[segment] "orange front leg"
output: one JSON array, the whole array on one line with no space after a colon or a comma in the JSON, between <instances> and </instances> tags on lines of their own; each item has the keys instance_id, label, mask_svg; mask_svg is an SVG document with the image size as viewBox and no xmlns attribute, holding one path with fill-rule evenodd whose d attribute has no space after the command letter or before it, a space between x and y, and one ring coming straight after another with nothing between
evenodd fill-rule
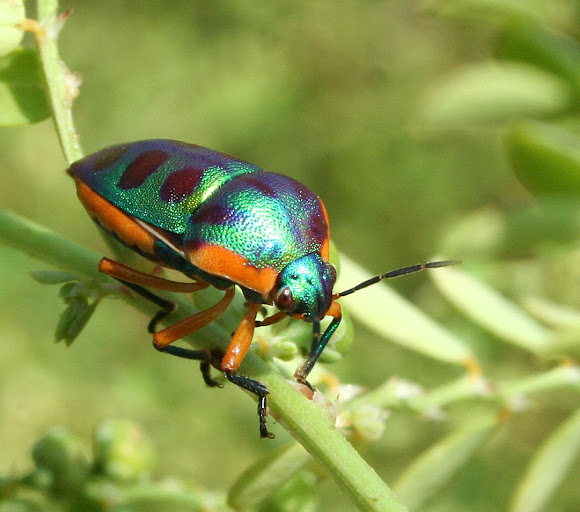
<instances>
[{"instance_id":1,"label":"orange front leg","mask_svg":"<svg viewBox=\"0 0 580 512\"><path fill-rule=\"evenodd\" d=\"M235 332L224 355L221 365L221 370L225 372L235 372L238 368L249 350L253 337L255 325L255 318L261 306L259 303L250 303L246 312L243 318Z\"/></svg>"},{"instance_id":2,"label":"orange front leg","mask_svg":"<svg viewBox=\"0 0 580 512\"><path fill-rule=\"evenodd\" d=\"M273 438L275 435L269 432L266 425L267 405L267 399L268 391L265 385L260 382L238 374L236 372L250 348L256 323L256 316L261 307L260 303L250 303L244 316L233 336L226 352L222 360L221 367L228 379L233 383L254 394L258 397L258 406L257 410L259 418L260 437L265 438Z\"/></svg>"},{"instance_id":3,"label":"orange front leg","mask_svg":"<svg viewBox=\"0 0 580 512\"><path fill-rule=\"evenodd\" d=\"M211 377L210 372L211 366L219 368L221 360L221 352L218 350L195 350L188 348L170 345L171 343L188 335L198 330L207 325L219 317L225 310L231 302L234 295L235 289L231 286L226 292L224 296L218 303L211 307L188 317L154 334L153 341L153 345L158 351L179 357L187 359L200 361L200 369L204 380L207 385L213 387L221 385Z\"/></svg>"}]
</instances>

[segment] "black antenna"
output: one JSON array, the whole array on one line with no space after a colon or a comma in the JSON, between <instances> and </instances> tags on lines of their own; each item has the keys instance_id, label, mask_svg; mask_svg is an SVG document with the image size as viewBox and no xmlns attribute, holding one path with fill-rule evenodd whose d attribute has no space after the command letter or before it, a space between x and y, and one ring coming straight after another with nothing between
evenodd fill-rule
<instances>
[{"instance_id":1,"label":"black antenna","mask_svg":"<svg viewBox=\"0 0 580 512\"><path fill-rule=\"evenodd\" d=\"M405 267L390 271L382 275L378 275L367 280L355 286L340 293L334 295L332 299L337 299L377 283L384 279L393 278L420 271L429 268L438 268L455 265L462 262L459 260L444 260L442 261L429 262L424 264L418 264Z\"/></svg>"}]
</instances>

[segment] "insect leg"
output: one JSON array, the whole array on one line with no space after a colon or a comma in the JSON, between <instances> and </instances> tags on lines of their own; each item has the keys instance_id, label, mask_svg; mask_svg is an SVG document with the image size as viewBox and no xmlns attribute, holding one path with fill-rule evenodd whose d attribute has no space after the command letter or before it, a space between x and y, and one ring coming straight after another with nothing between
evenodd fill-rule
<instances>
[{"instance_id":1,"label":"insect leg","mask_svg":"<svg viewBox=\"0 0 580 512\"><path fill-rule=\"evenodd\" d=\"M184 282L173 281L161 277L145 273L108 258L102 258L99 263L99 271L124 282L129 282L143 286L162 290L183 293L192 293L206 288L210 285L204 281Z\"/></svg>"},{"instance_id":2,"label":"insect leg","mask_svg":"<svg viewBox=\"0 0 580 512\"><path fill-rule=\"evenodd\" d=\"M322 336L320 336L320 322L314 322L313 338L309 354L307 358L301 366L295 371L294 378L299 382L310 386L306 379L322 353L327 344L339 325L342 317L340 304L335 300L325 315L334 317Z\"/></svg>"},{"instance_id":3,"label":"insect leg","mask_svg":"<svg viewBox=\"0 0 580 512\"><path fill-rule=\"evenodd\" d=\"M106 258L102 258L99 263L99 271L112 277L154 304L162 308L154 316L151 320L148 326L148 332L154 333L159 322L170 314L175 311L175 304L156 295L144 288L144 286L162 290L186 293L192 293L208 287L210 284L203 282L179 282L173 281L139 271L116 261Z\"/></svg>"},{"instance_id":4,"label":"insect leg","mask_svg":"<svg viewBox=\"0 0 580 512\"><path fill-rule=\"evenodd\" d=\"M156 347L161 349L179 339L193 333L217 319L225 310L231 302L234 296L235 290L233 286L226 290L224 297L216 304L207 309L194 314L161 330L154 334L154 343Z\"/></svg>"},{"instance_id":5,"label":"insect leg","mask_svg":"<svg viewBox=\"0 0 580 512\"><path fill-rule=\"evenodd\" d=\"M210 372L212 357L212 351L204 350L194 350L170 345L162 348L153 343L154 348L161 352L167 353L175 356L187 359L200 361L200 369L204 382L211 387L221 387L223 386L211 377ZM139 285L114 277L118 281L129 288L161 308L154 316L148 324L148 332L154 334L159 321L175 311L176 307L174 303L156 295Z\"/></svg>"},{"instance_id":6,"label":"insect leg","mask_svg":"<svg viewBox=\"0 0 580 512\"><path fill-rule=\"evenodd\" d=\"M177 346L171 345L161 348L154 343L153 342L153 347L160 352L186 359L200 361L200 370L205 384L211 387L222 387L222 385L211 377L210 370L212 365L219 366L219 361L221 361L221 355L219 351L209 350L195 350Z\"/></svg>"},{"instance_id":7,"label":"insect leg","mask_svg":"<svg viewBox=\"0 0 580 512\"><path fill-rule=\"evenodd\" d=\"M171 345L170 344L179 339L198 330L212 322L222 314L232 301L235 291L233 287L227 289L225 295L218 303L211 307L188 317L154 334L153 341L154 348L159 351L182 358L200 361L200 369L205 383L209 386L213 387L221 385L211 377L210 372L211 365L219 368L221 361L221 354L216 350L197 350Z\"/></svg>"},{"instance_id":8,"label":"insect leg","mask_svg":"<svg viewBox=\"0 0 580 512\"><path fill-rule=\"evenodd\" d=\"M270 325L274 324L288 317L288 316L285 311L280 311L268 317L267 317L262 320L257 320L255 323L256 327L258 327Z\"/></svg>"},{"instance_id":9,"label":"insect leg","mask_svg":"<svg viewBox=\"0 0 580 512\"><path fill-rule=\"evenodd\" d=\"M233 335L227 350L222 360L221 367L229 381L258 396L258 405L257 410L259 418L260 437L265 438L273 438L275 435L269 432L266 425L267 405L267 396L269 393L265 385L260 382L238 374L236 372L248 351L251 344L256 324L256 316L261 306L259 303L250 303L246 312L238 327Z\"/></svg>"}]
</instances>

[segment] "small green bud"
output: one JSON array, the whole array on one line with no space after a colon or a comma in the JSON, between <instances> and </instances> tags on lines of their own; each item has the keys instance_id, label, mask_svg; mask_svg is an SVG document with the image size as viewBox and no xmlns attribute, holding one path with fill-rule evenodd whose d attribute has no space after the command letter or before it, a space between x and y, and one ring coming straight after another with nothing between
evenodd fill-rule
<instances>
[{"instance_id":1,"label":"small green bud","mask_svg":"<svg viewBox=\"0 0 580 512\"><path fill-rule=\"evenodd\" d=\"M146 479L154 467L154 451L151 441L140 426L129 420L106 420L97 425L93 434L93 441L95 456L95 468L97 472L115 481L129 482Z\"/></svg>"},{"instance_id":2,"label":"small green bud","mask_svg":"<svg viewBox=\"0 0 580 512\"><path fill-rule=\"evenodd\" d=\"M352 410L340 413L337 426L349 435L358 439L369 441L373 441L378 439L383 435L385 427L385 422L389 414L383 409L371 404L363 404Z\"/></svg>"},{"instance_id":3,"label":"small green bud","mask_svg":"<svg viewBox=\"0 0 580 512\"><path fill-rule=\"evenodd\" d=\"M71 497L79 494L84 486L89 470L89 462L80 440L62 427L55 427L34 445L32 452L32 456L38 470L45 475L49 488L54 495L61 497Z\"/></svg>"},{"instance_id":4,"label":"small green bud","mask_svg":"<svg viewBox=\"0 0 580 512\"><path fill-rule=\"evenodd\" d=\"M298 353L297 349L296 344L289 341L273 339L269 352L269 356L270 355L279 359L283 361L291 361L297 357Z\"/></svg>"},{"instance_id":5,"label":"small green bud","mask_svg":"<svg viewBox=\"0 0 580 512\"><path fill-rule=\"evenodd\" d=\"M55 344L63 340L67 346L71 345L81 332L95 311L97 302L89 303L83 296L70 300L67 306L60 317L55 332Z\"/></svg>"}]
</instances>

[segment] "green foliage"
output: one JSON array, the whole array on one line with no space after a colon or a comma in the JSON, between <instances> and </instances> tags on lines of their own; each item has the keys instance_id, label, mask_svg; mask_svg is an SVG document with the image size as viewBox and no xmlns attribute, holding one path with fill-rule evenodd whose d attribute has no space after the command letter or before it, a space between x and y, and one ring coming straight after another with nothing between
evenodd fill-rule
<instances>
[{"instance_id":1,"label":"green foliage","mask_svg":"<svg viewBox=\"0 0 580 512\"><path fill-rule=\"evenodd\" d=\"M506 144L515 170L519 179L530 191L539 196L555 194L577 197L580 192L580 136L564 128L550 124L526 121L512 126L506 138Z\"/></svg>"},{"instance_id":2,"label":"green foliage","mask_svg":"<svg viewBox=\"0 0 580 512\"><path fill-rule=\"evenodd\" d=\"M6 126L32 123L41 121L51 116L42 82L37 53L29 49L19 48L0 58L0 125Z\"/></svg>"},{"instance_id":3,"label":"green foliage","mask_svg":"<svg viewBox=\"0 0 580 512\"><path fill-rule=\"evenodd\" d=\"M10 53L17 48L23 37L23 31L18 25L24 21L25 17L25 12L23 0L0 0L0 57Z\"/></svg>"},{"instance_id":4,"label":"green foliage","mask_svg":"<svg viewBox=\"0 0 580 512\"><path fill-rule=\"evenodd\" d=\"M339 485L361 510L476 511L536 512L563 509L580 500L575 480L579 455L580 327L578 243L580 49L577 4L567 0L430 0L422 2L422 17L408 11L408 2L195 2L146 1L139 12L115 2L74 2L75 16L63 27L52 2L38 0L40 24L24 19L21 2L0 0L0 116L6 125L33 123L49 115L49 104L67 162L82 155L70 112L79 80L64 68L54 43L58 34L66 61L83 72L86 83L75 108L85 143L92 148L151 136L183 139L223 150L302 180L323 196L331 213L333 236L343 250L380 271L426 257L426 250L464 259L462 266L435 270L395 283L413 297L412 303L382 283L341 301L355 323L345 322L328 349L325 362L339 362L339 377L320 365L311 377L319 392L302 394L286 383L309 343L309 327L290 320L256 332L256 348L242 369L268 383L271 413L301 444L291 440L279 426L273 443L255 441L255 414L238 389L203 391L186 362L168 361L146 351L143 316L132 320L125 304L104 297L120 298L150 315L152 310L95 272L98 255L46 229L45 225L94 246L94 232L75 201L49 126L4 129L0 144L0 201L37 222L0 210L0 241L59 269L35 271L28 281L23 270L37 267L17 253L1 247L0 271L6 296L0 309L4 343L0 344L0 440L0 511L31 510L351 510L337 490ZM224 346L243 308L240 297L226 316L189 341L197 346ZM105 415L136 418L155 434L154 444L135 423L115 419L94 428L92 457L73 431L86 432ZM370 274L343 254L339 290L368 278ZM215 289L178 301L182 315L216 302ZM33 471L22 471L22 453L37 433L61 423L33 445ZM393 481L397 500L338 432L365 453L383 480ZM66 354L46 342L56 323L56 338L75 343ZM32 30L38 46L21 48L22 29ZM37 284L59 285L66 307L57 324L59 301L53 287ZM158 474L180 475L168 482Z\"/></svg>"},{"instance_id":5,"label":"green foliage","mask_svg":"<svg viewBox=\"0 0 580 512\"><path fill-rule=\"evenodd\" d=\"M225 509L219 505L220 500L191 486L176 482L155 482L150 477L153 453L151 442L139 426L128 420L107 420L96 426L93 437L93 456L91 460L82 440L62 427L52 429L34 445L31 453L36 467L30 473L23 476L13 476L0 482L0 506L2 510L54 510L103 512L108 511L115 512L165 510L176 510L186 512L206 510L206 505L215 510Z\"/></svg>"}]
</instances>

